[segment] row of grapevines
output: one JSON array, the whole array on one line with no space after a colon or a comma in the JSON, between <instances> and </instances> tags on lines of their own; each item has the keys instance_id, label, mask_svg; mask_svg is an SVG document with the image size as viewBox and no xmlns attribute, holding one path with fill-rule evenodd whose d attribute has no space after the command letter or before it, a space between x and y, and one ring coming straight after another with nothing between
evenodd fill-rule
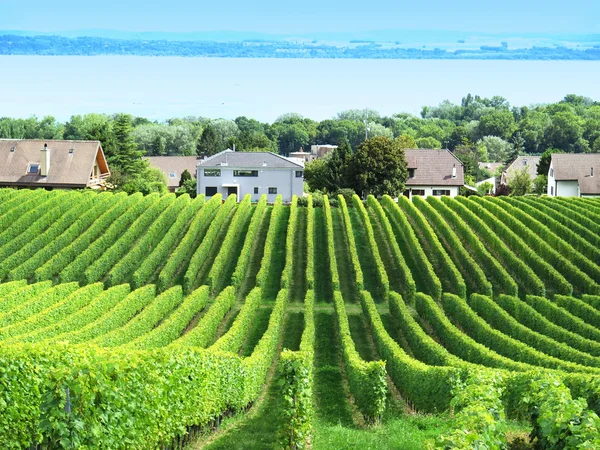
<instances>
[{"instance_id":1,"label":"row of grapevines","mask_svg":"<svg viewBox=\"0 0 600 450\"><path fill-rule=\"evenodd\" d=\"M260 268L256 276L256 285L263 288L265 287L269 275L269 271L272 264L273 254L275 247L280 244L276 240L276 236L279 228L282 222L283 207L282 202L282 198L279 194L275 201L271 214L269 226L264 246L264 250Z\"/></svg>"},{"instance_id":2,"label":"row of grapevines","mask_svg":"<svg viewBox=\"0 0 600 450\"><path fill-rule=\"evenodd\" d=\"M553 302L557 305L575 316L580 318L589 324L597 328L600 328L600 312L596 309L585 302L579 299L573 297L558 295L554 295Z\"/></svg>"},{"instance_id":3,"label":"row of grapevines","mask_svg":"<svg viewBox=\"0 0 600 450\"><path fill-rule=\"evenodd\" d=\"M448 254L459 270L468 288L469 292L474 292L486 295L492 295L492 285L488 280L482 268L476 263L459 238L448 224L438 212L428 203L418 196L413 197L413 204L423 215L429 222L439 237L441 243Z\"/></svg>"},{"instance_id":4,"label":"row of grapevines","mask_svg":"<svg viewBox=\"0 0 600 450\"><path fill-rule=\"evenodd\" d=\"M65 249L60 255L63 259L62 264L67 264L58 274L60 282L78 281L91 265L100 258L107 248L114 244L138 218L153 205L157 203L159 199L158 193L143 197L134 193L132 201L127 203L127 207L119 216L109 215L103 216L79 238L70 246Z\"/></svg>"},{"instance_id":5,"label":"row of grapevines","mask_svg":"<svg viewBox=\"0 0 600 450\"><path fill-rule=\"evenodd\" d=\"M558 211L561 211L568 214L579 222L585 225L593 232L597 235L600 235L600 226L597 222L600 221L600 216L594 213L590 208L586 208L579 206L570 198L557 197L553 198L551 202L548 202L549 198L541 196L540 201L545 202Z\"/></svg>"},{"instance_id":6,"label":"row of grapevines","mask_svg":"<svg viewBox=\"0 0 600 450\"><path fill-rule=\"evenodd\" d=\"M235 215L229 225L225 239L221 244L217 255L213 261L207 279L207 284L212 292L219 291L221 286L225 283L226 270L230 263L238 255L234 251L238 244L239 239L243 236L243 231L252 215L255 212L251 204L251 195L247 194L237 208Z\"/></svg>"},{"instance_id":7,"label":"row of grapevines","mask_svg":"<svg viewBox=\"0 0 600 450\"><path fill-rule=\"evenodd\" d=\"M297 204L297 196L294 195L290 207L290 215L286 232L285 258L285 262L281 277L281 288L289 289L293 278L293 265L300 263L296 259L294 253L294 239L297 232L298 222L298 216L299 212Z\"/></svg>"},{"instance_id":8,"label":"row of grapevines","mask_svg":"<svg viewBox=\"0 0 600 450\"><path fill-rule=\"evenodd\" d=\"M345 231L345 235L347 240L349 252L355 279L354 280L357 289L360 290L364 289L364 278L358 255L355 241L347 205L343 196L339 195L338 200Z\"/></svg>"},{"instance_id":9,"label":"row of grapevines","mask_svg":"<svg viewBox=\"0 0 600 450\"><path fill-rule=\"evenodd\" d=\"M327 244L327 251L330 267L332 287L334 291L339 290L340 288L340 283L335 252L333 223L331 210L328 198L324 195L323 200L323 204L325 221Z\"/></svg>"},{"instance_id":10,"label":"row of grapevines","mask_svg":"<svg viewBox=\"0 0 600 450\"><path fill-rule=\"evenodd\" d=\"M134 272L131 278L131 283L134 288L138 288L152 281L157 272L167 259L174 249L177 243L180 242L191 220L202 211L205 201L205 195L199 195L187 205L183 211L178 216L174 224L169 229L162 240L142 262L138 269Z\"/></svg>"},{"instance_id":11,"label":"row of grapevines","mask_svg":"<svg viewBox=\"0 0 600 450\"><path fill-rule=\"evenodd\" d=\"M0 217L0 233L2 233L9 228L21 217L31 211L35 211L39 206L49 198L50 192L41 189L39 190L28 190L13 199L5 205L3 205L3 213ZM2 245L7 242L0 241Z\"/></svg>"},{"instance_id":12,"label":"row of grapevines","mask_svg":"<svg viewBox=\"0 0 600 450\"><path fill-rule=\"evenodd\" d=\"M18 280L14 281L1 284L0 285L0 301L6 295L14 291L27 285L27 284L26 280Z\"/></svg>"},{"instance_id":13,"label":"row of grapevines","mask_svg":"<svg viewBox=\"0 0 600 450\"><path fill-rule=\"evenodd\" d=\"M237 200L235 195L230 195L222 206L218 211L214 219L211 223L200 245L196 250L191 258L189 265L183 279L183 287L186 294L190 292L196 288L200 281L200 270L206 264L211 251L219 246L216 237L226 225L228 218L235 209Z\"/></svg>"},{"instance_id":14,"label":"row of grapevines","mask_svg":"<svg viewBox=\"0 0 600 450\"><path fill-rule=\"evenodd\" d=\"M229 286L220 293L208 310L195 327L183 335L179 338L172 342L172 345L183 347L196 347L205 348L214 340L218 329L228 311L232 308L236 301L236 292L234 286ZM261 297L260 288L256 288L249 294L248 298Z\"/></svg>"},{"instance_id":15,"label":"row of grapevines","mask_svg":"<svg viewBox=\"0 0 600 450\"><path fill-rule=\"evenodd\" d=\"M89 284L103 279L116 262L126 257L135 242L143 236L154 236L151 234L146 234L147 230L156 221L158 217L166 213L175 200L175 194L169 194L160 198L157 202L152 204L147 210L136 219L126 231L113 242L110 242L108 247L103 250L102 255L91 264L84 272L82 278L85 284ZM160 228L154 230L160 234Z\"/></svg>"},{"instance_id":16,"label":"row of grapevines","mask_svg":"<svg viewBox=\"0 0 600 450\"><path fill-rule=\"evenodd\" d=\"M172 253L159 274L157 286L159 291L164 291L173 285L179 273L185 273L187 266L199 243L204 237L206 231L210 225L213 218L213 214L218 210L221 205L222 199L221 194L217 194L210 199L202 208L199 213L192 221L184 237L176 248Z\"/></svg>"},{"instance_id":17,"label":"row of grapevines","mask_svg":"<svg viewBox=\"0 0 600 450\"><path fill-rule=\"evenodd\" d=\"M306 273L305 271L307 289L311 290L315 288L315 244L314 240L315 226L315 221L313 203L312 195L309 195L307 201L307 207L306 246L307 256Z\"/></svg>"},{"instance_id":18,"label":"row of grapevines","mask_svg":"<svg viewBox=\"0 0 600 450\"><path fill-rule=\"evenodd\" d=\"M490 227L462 203L448 197L442 197L441 201L459 217L463 219L476 234L480 238L481 242L486 244L487 249L516 282L519 288L519 292L523 294L527 293L537 295L545 295L546 289L542 281L531 268L522 260L515 255ZM507 292L513 295L514 292ZM505 289L508 287L504 283ZM436 203L432 204L436 207Z\"/></svg>"},{"instance_id":19,"label":"row of grapevines","mask_svg":"<svg viewBox=\"0 0 600 450\"><path fill-rule=\"evenodd\" d=\"M142 263L146 258L159 243L169 230L183 210L190 204L190 196L186 194L178 197L175 201L164 207L164 209L156 219L146 230L143 234L137 235L138 239L130 250L124 254L118 255L111 255L116 257L115 261L118 261L110 270L107 275L106 280L107 285L111 286L124 283L130 279L132 274Z\"/></svg>"},{"instance_id":20,"label":"row of grapevines","mask_svg":"<svg viewBox=\"0 0 600 450\"><path fill-rule=\"evenodd\" d=\"M232 276L232 285L238 288L241 286L247 274L247 270L250 260L252 254L252 250L256 243L256 239L262 223L266 215L267 209L267 195L263 194L257 205L249 225L248 229L240 255L239 255L236 267Z\"/></svg>"},{"instance_id":21,"label":"row of grapevines","mask_svg":"<svg viewBox=\"0 0 600 450\"><path fill-rule=\"evenodd\" d=\"M368 423L377 423L381 418L385 409L387 390L385 363L381 361L364 362L356 350L351 335L343 298L339 291L334 291L334 303L338 332L341 343L343 359L350 390L359 409Z\"/></svg>"},{"instance_id":22,"label":"row of grapevines","mask_svg":"<svg viewBox=\"0 0 600 450\"><path fill-rule=\"evenodd\" d=\"M179 307L166 319L157 327L151 331L138 337L125 345L130 348L148 349L166 346L177 339L183 332L197 314L204 309L210 299L208 286L201 286L185 298Z\"/></svg>"}]
</instances>

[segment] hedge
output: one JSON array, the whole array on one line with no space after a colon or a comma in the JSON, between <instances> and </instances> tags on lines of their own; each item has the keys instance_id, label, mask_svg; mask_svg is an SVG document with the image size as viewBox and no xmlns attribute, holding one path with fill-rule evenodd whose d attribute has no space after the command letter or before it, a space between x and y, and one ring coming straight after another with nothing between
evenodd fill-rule
<instances>
[{"instance_id":1,"label":"hedge","mask_svg":"<svg viewBox=\"0 0 600 450\"><path fill-rule=\"evenodd\" d=\"M252 252L256 244L256 240L262 224L265 219L267 211L267 195L263 194L257 204L248 228L242 249L238 258L236 267L231 278L231 284L237 288L241 287L247 274L247 270L252 254Z\"/></svg>"},{"instance_id":2,"label":"hedge","mask_svg":"<svg viewBox=\"0 0 600 450\"><path fill-rule=\"evenodd\" d=\"M298 215L299 213L297 204L299 199L294 194L290 207L290 214L286 234L285 257L285 262L281 277L281 288L290 289L293 278L293 266L300 262L295 258L294 251L294 242L298 226Z\"/></svg>"},{"instance_id":3,"label":"hedge","mask_svg":"<svg viewBox=\"0 0 600 450\"><path fill-rule=\"evenodd\" d=\"M109 203L121 201L127 194L118 197L108 194L91 196L87 201L81 203L63 216L36 239L32 241L9 258L15 260L14 265L8 259L4 261L3 266L12 268L6 277L11 280L32 278L35 270L42 266L65 247L74 241L74 236L78 236L94 222Z\"/></svg>"},{"instance_id":4,"label":"hedge","mask_svg":"<svg viewBox=\"0 0 600 450\"><path fill-rule=\"evenodd\" d=\"M483 243L485 243L488 250L498 261L517 283L519 288L519 294L523 295L528 294L545 296L546 288L542 281L529 265L515 255L513 251L499 238L496 232L462 203L448 197L442 197L441 201L463 219L479 237Z\"/></svg>"},{"instance_id":5,"label":"hedge","mask_svg":"<svg viewBox=\"0 0 600 450\"><path fill-rule=\"evenodd\" d=\"M157 289L162 292L174 284L179 273L185 273L190 260L192 256L197 249L200 241L204 238L205 234L213 219L213 213L219 210L222 203L222 198L221 194L216 194L205 204L190 224L185 235L175 250L170 255L164 266L160 272L157 283Z\"/></svg>"},{"instance_id":6,"label":"hedge","mask_svg":"<svg viewBox=\"0 0 600 450\"><path fill-rule=\"evenodd\" d=\"M581 300L572 297L557 295L552 299L556 305L565 309L565 310L578 317L587 323L599 329L600 329L600 312L596 309L585 302Z\"/></svg>"},{"instance_id":7,"label":"hedge","mask_svg":"<svg viewBox=\"0 0 600 450\"><path fill-rule=\"evenodd\" d=\"M124 213L117 217L113 217L107 218L107 222L110 221L110 225L101 234L93 227L87 230L84 236L93 233L97 233L88 240L85 247L78 245L80 253L76 254L70 254L69 259L70 263L59 273L59 278L60 282L76 281L82 278L85 271L89 269L104 253L109 248L131 227L131 225L147 211L158 203L160 197L157 193L144 197L140 196L137 201L130 206ZM155 208L152 213L156 212ZM105 228L104 223L102 228Z\"/></svg>"},{"instance_id":8,"label":"hedge","mask_svg":"<svg viewBox=\"0 0 600 450\"><path fill-rule=\"evenodd\" d=\"M207 286L201 286L184 299L178 308L155 328L149 332L140 336L124 346L129 348L144 349L148 349L166 346L177 339L184 331L196 315L197 316L206 306L210 298L209 291Z\"/></svg>"},{"instance_id":9,"label":"hedge","mask_svg":"<svg viewBox=\"0 0 600 450\"><path fill-rule=\"evenodd\" d=\"M355 278L355 283L356 289L360 291L364 289L364 278L359 259L349 214L344 196L338 195L339 208L344 226L348 246L348 250L350 254L350 258Z\"/></svg>"},{"instance_id":10,"label":"hedge","mask_svg":"<svg viewBox=\"0 0 600 450\"><path fill-rule=\"evenodd\" d=\"M111 332L125 325L155 299L156 290L154 285L147 285L130 293L114 307L98 318L84 326L53 337L46 342L54 342L52 343L67 341L72 344L85 343Z\"/></svg>"},{"instance_id":11,"label":"hedge","mask_svg":"<svg viewBox=\"0 0 600 450\"><path fill-rule=\"evenodd\" d=\"M375 263L377 269L376 271L379 283L383 290L382 295L384 299L388 299L390 288L388 276L381 258L376 240L374 235L373 228L366 209L363 203L356 194L353 197L353 203L354 207L358 212L365 230L372 259Z\"/></svg>"},{"instance_id":12,"label":"hedge","mask_svg":"<svg viewBox=\"0 0 600 450\"><path fill-rule=\"evenodd\" d=\"M547 208L540 208L541 204L538 202L535 207L519 198L501 196L503 197L498 197L497 203L501 206L505 203L512 206L512 209L520 211L523 216L528 215L531 219L524 218L534 224L543 224L551 232L569 244L579 252L590 260L596 262L596 264L600 263L600 250L581 235L577 233L564 223L556 219L547 214ZM549 240L548 243L552 245L554 243Z\"/></svg>"},{"instance_id":13,"label":"hedge","mask_svg":"<svg viewBox=\"0 0 600 450\"><path fill-rule=\"evenodd\" d=\"M56 304L64 299L79 288L78 283L68 283L55 286L38 294L37 296L31 296L3 314L0 314L0 329L24 320ZM11 330L5 330L9 332Z\"/></svg>"},{"instance_id":14,"label":"hedge","mask_svg":"<svg viewBox=\"0 0 600 450\"><path fill-rule=\"evenodd\" d=\"M229 330L214 343L209 350L220 351L226 351L238 353L244 343L248 334L254 323L257 311L260 306L262 294L260 289L255 288L249 294Z\"/></svg>"},{"instance_id":15,"label":"hedge","mask_svg":"<svg viewBox=\"0 0 600 450\"><path fill-rule=\"evenodd\" d=\"M385 364L383 361L377 361L365 362L357 352L351 335L347 316L343 299L340 291L334 291L334 303L338 332L341 343L342 355L349 386L358 408L363 415L367 423L377 423L381 420L385 407L387 388ZM339 197L341 203L344 197Z\"/></svg>"},{"instance_id":16,"label":"hedge","mask_svg":"<svg viewBox=\"0 0 600 450\"><path fill-rule=\"evenodd\" d=\"M546 298L537 296L525 296L525 302L550 321L564 328L585 338L595 341L600 341L600 330L593 326L588 324L583 320L567 311Z\"/></svg>"},{"instance_id":17,"label":"hedge","mask_svg":"<svg viewBox=\"0 0 600 450\"><path fill-rule=\"evenodd\" d=\"M251 204L251 195L247 194L237 207L234 217L229 224L225 238L220 245L218 254L213 261L207 277L207 284L212 292L218 292L225 281L227 267L235 260L237 253L235 250L238 246L238 242L244 234L244 230L248 224L248 221L255 212Z\"/></svg>"},{"instance_id":18,"label":"hedge","mask_svg":"<svg viewBox=\"0 0 600 450\"><path fill-rule=\"evenodd\" d=\"M414 232L405 215L391 197L384 195L381 202L383 207L394 230L396 238L401 249L406 252L405 255L417 283L417 289L427 293L437 300L441 297L442 289L442 283L436 274L432 265L422 248Z\"/></svg>"},{"instance_id":19,"label":"hedge","mask_svg":"<svg viewBox=\"0 0 600 450\"><path fill-rule=\"evenodd\" d=\"M105 211L103 206L96 205L95 209L101 209L101 216L93 218L89 224L83 221L83 217L58 238L56 242L60 242L61 247L54 249L57 252L34 271L34 280L39 281L50 279L61 271L77 258L81 253L85 251L92 242L105 232L106 229L129 208L142 201L144 197L140 193L129 196L125 193L114 195L110 208Z\"/></svg>"},{"instance_id":20,"label":"hedge","mask_svg":"<svg viewBox=\"0 0 600 450\"><path fill-rule=\"evenodd\" d=\"M151 331L166 317L180 305L183 299L183 294L181 286L176 286L160 294L140 312L122 327L108 334L103 335L90 341L89 344L93 344L105 347L114 347L128 343L137 338Z\"/></svg>"},{"instance_id":21,"label":"hedge","mask_svg":"<svg viewBox=\"0 0 600 450\"><path fill-rule=\"evenodd\" d=\"M259 271L256 276L256 285L262 288L266 286L272 261L274 248L281 244L276 241L276 235L281 223L283 211L282 198L280 194L276 198L271 214L269 226L264 245L264 250Z\"/></svg>"},{"instance_id":22,"label":"hedge","mask_svg":"<svg viewBox=\"0 0 600 450\"><path fill-rule=\"evenodd\" d=\"M126 284L119 286L113 287L101 293L97 296L86 306L82 308L60 321L42 328L38 328L27 334L21 335L14 339L6 341L6 344L17 342L38 342L71 332L78 330L93 322L108 312L126 297L130 292L130 286Z\"/></svg>"},{"instance_id":23,"label":"hedge","mask_svg":"<svg viewBox=\"0 0 600 450\"><path fill-rule=\"evenodd\" d=\"M219 209L202 240L202 242L193 254L186 272L183 278L183 285L184 293L187 294L196 288L200 281L200 271L206 262L210 253L217 243L215 242L217 235L221 232L232 212L235 208L237 204L237 197L234 195L230 195L225 202Z\"/></svg>"},{"instance_id":24,"label":"hedge","mask_svg":"<svg viewBox=\"0 0 600 450\"><path fill-rule=\"evenodd\" d=\"M51 305L47 308L41 309L37 312L22 320L0 329L0 340L5 340L8 338L31 332L37 329L55 325L62 320L86 306L103 291L104 287L101 283L97 283L72 291L65 297L59 297L58 302ZM32 306L38 309L43 300L39 297L36 297ZM66 287L65 285L59 285L52 290L54 295L59 286ZM66 289L66 292L70 292L73 286Z\"/></svg>"},{"instance_id":25,"label":"hedge","mask_svg":"<svg viewBox=\"0 0 600 450\"><path fill-rule=\"evenodd\" d=\"M334 244L333 227L333 223L330 204L327 196L323 195L323 204L327 241L327 253L329 260L332 285L333 292L340 289L340 283Z\"/></svg>"},{"instance_id":26,"label":"hedge","mask_svg":"<svg viewBox=\"0 0 600 450\"><path fill-rule=\"evenodd\" d=\"M106 285L112 286L128 282L135 271L162 240L185 208L189 205L190 201L189 195L185 194L178 197L167 205L162 205L163 210L146 230L143 234L135 236L131 242L133 246L121 257L117 256L114 261L118 261L109 271L106 277ZM134 228L135 224L131 226Z\"/></svg>"},{"instance_id":27,"label":"hedge","mask_svg":"<svg viewBox=\"0 0 600 450\"><path fill-rule=\"evenodd\" d=\"M600 357L600 343L590 339L585 338L554 323L528 304L516 297L501 295L494 299L498 306L508 313L520 323L533 330L550 338L568 345L568 346L596 357Z\"/></svg>"},{"instance_id":28,"label":"hedge","mask_svg":"<svg viewBox=\"0 0 600 450\"><path fill-rule=\"evenodd\" d=\"M458 214L437 198L431 196L427 198L427 204L435 210L445 222L445 226L448 230L452 230L463 244L469 255L473 257L478 267L486 267L485 275L492 284L492 289L494 294L504 293L510 295L518 295L518 286L515 281L499 261L489 252L484 243ZM413 200L418 208L421 202L415 198Z\"/></svg>"},{"instance_id":29,"label":"hedge","mask_svg":"<svg viewBox=\"0 0 600 450\"><path fill-rule=\"evenodd\" d=\"M499 306L491 299L485 296L473 294L468 301L470 307L484 320L494 329L504 334L522 342L528 345L533 349L559 359L593 367L600 367L600 359L572 348L570 346L534 331L530 329L516 320Z\"/></svg>"},{"instance_id":30,"label":"hedge","mask_svg":"<svg viewBox=\"0 0 600 450\"><path fill-rule=\"evenodd\" d=\"M421 293L418 293L415 298L417 311L422 320L426 321L432 329L437 337L450 352L465 361L484 366L494 368L504 369L514 371L525 371L534 369L533 366L520 362L504 356L488 348L460 330L454 325L450 321L448 317L435 302L431 297Z\"/></svg>"},{"instance_id":31,"label":"hedge","mask_svg":"<svg viewBox=\"0 0 600 450\"><path fill-rule=\"evenodd\" d=\"M470 293L479 293L485 295L493 295L492 285L486 276L481 266L477 264L458 236L440 214L428 203L419 196L413 197L412 203L423 215L428 220L435 231L440 237L440 241L449 256L460 271L468 289Z\"/></svg>"},{"instance_id":32,"label":"hedge","mask_svg":"<svg viewBox=\"0 0 600 450\"><path fill-rule=\"evenodd\" d=\"M160 242L144 260L131 277L131 283L134 288L138 288L152 281L157 274L156 272L165 262L169 256L175 249L177 243L181 241L188 226L195 216L200 214L205 203L205 195L199 195L187 205L183 211L178 216L175 222Z\"/></svg>"},{"instance_id":33,"label":"hedge","mask_svg":"<svg viewBox=\"0 0 600 450\"><path fill-rule=\"evenodd\" d=\"M121 236L115 236L114 240L106 243L107 245L101 249L97 247L99 252L101 252L101 256L92 263L89 267L84 270L82 280L87 284L98 281L104 278L112 268L122 260L130 261L126 256L134 251L133 246L139 239L143 239L147 236L151 239L155 239L154 234L149 232L149 230L159 218L176 200L175 194L167 194L151 205L133 222ZM106 280L106 284L110 286L110 280ZM160 232L160 228L154 228L155 231ZM123 277L117 276L115 281ZM91 247L96 247L94 242Z\"/></svg>"},{"instance_id":34,"label":"hedge","mask_svg":"<svg viewBox=\"0 0 600 450\"><path fill-rule=\"evenodd\" d=\"M442 300L444 312L461 326L465 333L477 341L500 354L517 361L536 366L560 370L564 370L568 372L593 373L600 371L596 368L591 368L559 359L545 354L493 328L471 310L465 300L451 294L444 294Z\"/></svg>"},{"instance_id":35,"label":"hedge","mask_svg":"<svg viewBox=\"0 0 600 450\"><path fill-rule=\"evenodd\" d=\"M282 403L280 412L281 422L279 426L280 442L284 449L304 449L309 448L312 441L312 424L314 412L312 403L314 350L315 336L314 311L314 290L308 289L305 297L304 326L300 344L299 351L283 350L280 356L278 371L279 397ZM308 211L312 215L312 202L309 196Z\"/></svg>"},{"instance_id":36,"label":"hedge","mask_svg":"<svg viewBox=\"0 0 600 450\"><path fill-rule=\"evenodd\" d=\"M371 295L366 291L361 291L361 300L363 311L369 323L373 336L374 341L379 353L386 362L387 371L396 386L402 393L404 397L417 411L430 413L445 411L450 407L452 380L460 375L462 371L458 368L446 366L429 366L409 356L386 331ZM389 298L394 297L393 292Z\"/></svg>"},{"instance_id":37,"label":"hedge","mask_svg":"<svg viewBox=\"0 0 600 450\"><path fill-rule=\"evenodd\" d=\"M398 205L404 213L411 224L415 235L419 241L421 248L425 250L426 254L434 269L442 285L443 292L450 292L465 298L467 294L465 282L461 274L452 260L446 252L432 228L423 215L412 203L407 197L402 196L398 198Z\"/></svg>"},{"instance_id":38,"label":"hedge","mask_svg":"<svg viewBox=\"0 0 600 450\"><path fill-rule=\"evenodd\" d=\"M171 343L172 346L188 347L192 346L195 347L204 348L208 346L214 341L218 328L228 311L232 308L236 301L236 294L234 286L229 286L222 291L217 297L206 313L202 317L196 325L196 326ZM256 288L249 295L261 297L260 288ZM193 292L200 292L198 290Z\"/></svg>"},{"instance_id":39,"label":"hedge","mask_svg":"<svg viewBox=\"0 0 600 450\"><path fill-rule=\"evenodd\" d=\"M370 195L367 198L367 204L374 213L373 220L377 220L383 230L385 240L386 239L396 265L397 271L393 273L400 278L401 293L410 303L414 303L414 295L416 291L415 281L401 251L389 221L380 203L376 200L374 196Z\"/></svg>"},{"instance_id":40,"label":"hedge","mask_svg":"<svg viewBox=\"0 0 600 450\"><path fill-rule=\"evenodd\" d=\"M308 290L315 289L315 244L314 240L315 226L315 221L313 204L312 195L309 195L307 200L306 239L307 262L306 265L306 285Z\"/></svg>"},{"instance_id":41,"label":"hedge","mask_svg":"<svg viewBox=\"0 0 600 450\"><path fill-rule=\"evenodd\" d=\"M565 242L559 237L549 232L547 228L540 224L525 223L521 212L514 208L508 212L494 203L481 199L474 201L482 205L515 234L537 255L543 259L570 282L576 291L592 294L600 292L600 286L587 273L600 278L600 269ZM535 233L529 228L534 227ZM553 242L552 246L547 242Z\"/></svg>"},{"instance_id":42,"label":"hedge","mask_svg":"<svg viewBox=\"0 0 600 450\"><path fill-rule=\"evenodd\" d=\"M20 218L38 208L51 197L51 192L40 189L28 190L23 194L19 196L10 202L12 207L6 210L0 217L0 233L4 233L8 229Z\"/></svg>"}]
</instances>

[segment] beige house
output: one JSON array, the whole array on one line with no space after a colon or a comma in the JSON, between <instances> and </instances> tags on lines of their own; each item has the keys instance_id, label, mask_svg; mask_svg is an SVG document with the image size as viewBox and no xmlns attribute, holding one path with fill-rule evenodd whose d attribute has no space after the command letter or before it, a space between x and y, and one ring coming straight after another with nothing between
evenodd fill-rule
<instances>
[{"instance_id":1,"label":"beige house","mask_svg":"<svg viewBox=\"0 0 600 450\"><path fill-rule=\"evenodd\" d=\"M105 180L111 175L100 141L37 140L26 140L0 139L0 187L76 189L88 188L97 189L104 189Z\"/></svg>"},{"instance_id":2,"label":"beige house","mask_svg":"<svg viewBox=\"0 0 600 450\"><path fill-rule=\"evenodd\" d=\"M151 166L162 171L166 178L169 191L173 192L178 188L182 173L187 170L193 178L196 176L196 166L200 160L200 158L195 156L154 156L152 157L145 157L144 159L148 160Z\"/></svg>"},{"instance_id":3,"label":"beige house","mask_svg":"<svg viewBox=\"0 0 600 450\"><path fill-rule=\"evenodd\" d=\"M550 196L573 197L600 197L600 154L552 154L551 162L548 175L548 189L547 194Z\"/></svg>"},{"instance_id":4,"label":"beige house","mask_svg":"<svg viewBox=\"0 0 600 450\"><path fill-rule=\"evenodd\" d=\"M540 156L518 156L513 162L509 164L503 172L501 179L501 183L506 185L510 184L510 180L513 175L518 171L523 170L524 167L529 174L532 182L537 175L537 167L540 161Z\"/></svg>"},{"instance_id":5,"label":"beige house","mask_svg":"<svg viewBox=\"0 0 600 450\"><path fill-rule=\"evenodd\" d=\"M448 150L426 149L407 149L405 153L408 171L408 178L405 184L405 190L404 195L410 198L415 195L424 197L433 196L449 196L454 197L459 194L459 188L464 185L464 168L462 163L453 153Z\"/></svg>"}]
</instances>

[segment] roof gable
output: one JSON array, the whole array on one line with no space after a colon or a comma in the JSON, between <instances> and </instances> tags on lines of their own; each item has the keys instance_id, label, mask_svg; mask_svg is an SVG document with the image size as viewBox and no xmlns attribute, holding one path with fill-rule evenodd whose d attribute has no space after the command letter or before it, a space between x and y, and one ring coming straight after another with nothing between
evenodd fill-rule
<instances>
[{"instance_id":1,"label":"roof gable","mask_svg":"<svg viewBox=\"0 0 600 450\"><path fill-rule=\"evenodd\" d=\"M271 152L239 152L228 149L199 162L199 166L208 167L215 167L228 166L234 168L279 168L302 169L303 165L296 163L285 157Z\"/></svg>"},{"instance_id":2,"label":"roof gable","mask_svg":"<svg viewBox=\"0 0 600 450\"><path fill-rule=\"evenodd\" d=\"M461 162L453 153L448 150L426 149L406 149L405 153L409 169L414 169L414 176L407 179L406 185L411 186L415 185L430 186L460 186L464 185L464 168ZM452 177L453 168L456 168L456 177Z\"/></svg>"},{"instance_id":3,"label":"roof gable","mask_svg":"<svg viewBox=\"0 0 600 450\"><path fill-rule=\"evenodd\" d=\"M554 177L556 181L566 181L577 180L579 183L579 189L582 194L600 194L600 154L553 154L551 162L554 173Z\"/></svg>"},{"instance_id":4,"label":"roof gable","mask_svg":"<svg viewBox=\"0 0 600 450\"><path fill-rule=\"evenodd\" d=\"M0 182L22 185L60 185L87 186L96 160L99 159L101 169L106 169L106 176L110 173L99 141L36 140L22 140L0 139ZM39 173L33 174L26 173L31 163L41 163L43 145L47 143L50 154L50 165L47 177L42 177Z\"/></svg>"}]
</instances>

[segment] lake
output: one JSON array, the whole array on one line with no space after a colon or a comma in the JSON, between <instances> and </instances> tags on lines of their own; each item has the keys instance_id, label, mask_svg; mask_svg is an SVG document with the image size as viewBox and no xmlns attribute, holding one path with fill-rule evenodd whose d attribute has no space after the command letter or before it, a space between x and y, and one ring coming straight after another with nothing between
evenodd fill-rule
<instances>
[{"instance_id":1,"label":"lake","mask_svg":"<svg viewBox=\"0 0 600 450\"><path fill-rule=\"evenodd\" d=\"M0 56L0 116L20 117L52 115L62 121L74 114L126 112L156 120L190 115L232 119L241 115L271 122L283 113L296 112L316 120L330 118L340 111L352 108L372 108L385 115L401 112L418 114L424 105L436 105L445 99L458 103L468 93L485 96L502 95L514 105L555 102L572 93L600 100L600 61L496 61L474 60L457 61L435 60L255 59L107 56Z\"/></svg>"}]
</instances>

